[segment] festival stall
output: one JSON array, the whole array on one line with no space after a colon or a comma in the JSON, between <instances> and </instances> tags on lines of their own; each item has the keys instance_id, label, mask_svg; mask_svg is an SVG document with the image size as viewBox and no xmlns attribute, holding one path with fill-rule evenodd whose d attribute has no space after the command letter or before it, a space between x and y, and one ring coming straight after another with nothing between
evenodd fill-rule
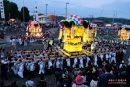
<instances>
[{"instance_id":1,"label":"festival stall","mask_svg":"<svg viewBox=\"0 0 130 87\"><path fill-rule=\"evenodd\" d=\"M27 31L26 35L29 36L38 37L36 38L41 38L43 36L42 29L41 27L37 21L33 21L29 22L29 23L27 27Z\"/></svg>"}]
</instances>

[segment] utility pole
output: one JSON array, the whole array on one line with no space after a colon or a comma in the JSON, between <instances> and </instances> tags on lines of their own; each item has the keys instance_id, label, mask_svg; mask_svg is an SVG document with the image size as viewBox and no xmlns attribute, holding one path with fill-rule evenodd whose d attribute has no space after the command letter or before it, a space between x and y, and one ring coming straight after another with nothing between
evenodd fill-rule
<instances>
[{"instance_id":1,"label":"utility pole","mask_svg":"<svg viewBox=\"0 0 130 87\"><path fill-rule=\"evenodd\" d=\"M25 16L24 5L24 0L23 1L23 23L25 20Z\"/></svg>"},{"instance_id":2,"label":"utility pole","mask_svg":"<svg viewBox=\"0 0 130 87\"><path fill-rule=\"evenodd\" d=\"M35 21L39 21L38 14L38 5L37 0L35 0Z\"/></svg>"},{"instance_id":3,"label":"utility pole","mask_svg":"<svg viewBox=\"0 0 130 87\"><path fill-rule=\"evenodd\" d=\"M113 24L115 21L115 17L117 17L117 11L114 11L113 18Z\"/></svg>"},{"instance_id":4,"label":"utility pole","mask_svg":"<svg viewBox=\"0 0 130 87\"><path fill-rule=\"evenodd\" d=\"M46 5L46 18L48 14L47 13L48 8L47 10L48 4L44 4Z\"/></svg>"},{"instance_id":5,"label":"utility pole","mask_svg":"<svg viewBox=\"0 0 130 87\"><path fill-rule=\"evenodd\" d=\"M0 0L0 11L1 15L0 13L1 17L2 18L5 20L5 17L4 6L3 0Z\"/></svg>"},{"instance_id":6,"label":"utility pole","mask_svg":"<svg viewBox=\"0 0 130 87\"><path fill-rule=\"evenodd\" d=\"M66 11L66 19L68 15L68 4L70 3L66 2L66 9L65 7Z\"/></svg>"}]
</instances>

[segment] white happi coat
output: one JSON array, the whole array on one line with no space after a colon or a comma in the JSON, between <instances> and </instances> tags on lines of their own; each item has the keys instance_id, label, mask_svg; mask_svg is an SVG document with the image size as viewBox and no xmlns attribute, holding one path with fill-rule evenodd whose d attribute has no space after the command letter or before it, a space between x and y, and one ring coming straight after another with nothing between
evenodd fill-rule
<instances>
[{"instance_id":1,"label":"white happi coat","mask_svg":"<svg viewBox=\"0 0 130 87\"><path fill-rule=\"evenodd\" d=\"M22 45L22 41L20 37L18 40L18 41L20 45Z\"/></svg>"},{"instance_id":2,"label":"white happi coat","mask_svg":"<svg viewBox=\"0 0 130 87\"><path fill-rule=\"evenodd\" d=\"M112 53L111 52L108 54L109 58L108 59L110 64L112 61L112 56L111 55Z\"/></svg>"},{"instance_id":3,"label":"white happi coat","mask_svg":"<svg viewBox=\"0 0 130 87\"><path fill-rule=\"evenodd\" d=\"M87 63L86 61L86 65L87 67L90 60L90 58L88 56L86 59Z\"/></svg>"},{"instance_id":4,"label":"white happi coat","mask_svg":"<svg viewBox=\"0 0 130 87\"><path fill-rule=\"evenodd\" d=\"M12 69L15 75L19 74L18 73L19 67L19 63L14 63L14 64L11 69Z\"/></svg>"},{"instance_id":5,"label":"white happi coat","mask_svg":"<svg viewBox=\"0 0 130 87\"><path fill-rule=\"evenodd\" d=\"M103 54L100 54L101 61L103 61Z\"/></svg>"},{"instance_id":6,"label":"white happi coat","mask_svg":"<svg viewBox=\"0 0 130 87\"><path fill-rule=\"evenodd\" d=\"M76 63L78 62L77 58L74 58L74 61L73 68L76 67Z\"/></svg>"},{"instance_id":7,"label":"white happi coat","mask_svg":"<svg viewBox=\"0 0 130 87\"><path fill-rule=\"evenodd\" d=\"M92 80L91 79L90 86L91 87L97 87L98 81Z\"/></svg>"},{"instance_id":8,"label":"white happi coat","mask_svg":"<svg viewBox=\"0 0 130 87\"><path fill-rule=\"evenodd\" d=\"M94 65L97 66L98 66L97 62L98 58L97 60L97 55L95 55L94 58Z\"/></svg>"},{"instance_id":9,"label":"white happi coat","mask_svg":"<svg viewBox=\"0 0 130 87\"><path fill-rule=\"evenodd\" d=\"M83 58L81 57L79 57L80 63L79 68L84 68L83 63Z\"/></svg>"},{"instance_id":10,"label":"white happi coat","mask_svg":"<svg viewBox=\"0 0 130 87\"><path fill-rule=\"evenodd\" d=\"M111 62L113 62L113 60L115 64L116 62L116 53L114 51L111 55L112 59L111 57Z\"/></svg>"},{"instance_id":11,"label":"white happi coat","mask_svg":"<svg viewBox=\"0 0 130 87\"><path fill-rule=\"evenodd\" d=\"M24 78L23 74L24 68L24 63L20 63L19 70L18 71L18 75L22 78Z\"/></svg>"},{"instance_id":12,"label":"white happi coat","mask_svg":"<svg viewBox=\"0 0 130 87\"><path fill-rule=\"evenodd\" d=\"M108 54L107 54L105 54L105 57L108 62L109 56Z\"/></svg>"},{"instance_id":13,"label":"white happi coat","mask_svg":"<svg viewBox=\"0 0 130 87\"><path fill-rule=\"evenodd\" d=\"M56 68L60 68L60 63L59 58L56 62Z\"/></svg>"},{"instance_id":14,"label":"white happi coat","mask_svg":"<svg viewBox=\"0 0 130 87\"><path fill-rule=\"evenodd\" d=\"M123 53L126 54L126 49L123 49Z\"/></svg>"},{"instance_id":15,"label":"white happi coat","mask_svg":"<svg viewBox=\"0 0 130 87\"><path fill-rule=\"evenodd\" d=\"M35 62L31 62L30 64L29 62L29 69L30 71L34 71L35 69Z\"/></svg>"},{"instance_id":16,"label":"white happi coat","mask_svg":"<svg viewBox=\"0 0 130 87\"><path fill-rule=\"evenodd\" d=\"M128 65L130 65L130 56L128 59Z\"/></svg>"},{"instance_id":17,"label":"white happi coat","mask_svg":"<svg viewBox=\"0 0 130 87\"><path fill-rule=\"evenodd\" d=\"M68 58L66 59L67 65L69 68L70 66L70 58Z\"/></svg>"},{"instance_id":18,"label":"white happi coat","mask_svg":"<svg viewBox=\"0 0 130 87\"><path fill-rule=\"evenodd\" d=\"M48 69L50 69L51 68L53 64L52 65L52 60L49 60L48 63Z\"/></svg>"},{"instance_id":19,"label":"white happi coat","mask_svg":"<svg viewBox=\"0 0 130 87\"><path fill-rule=\"evenodd\" d=\"M28 71L29 69L30 71L30 62L26 62L25 65Z\"/></svg>"},{"instance_id":20,"label":"white happi coat","mask_svg":"<svg viewBox=\"0 0 130 87\"><path fill-rule=\"evenodd\" d=\"M126 64L122 63L121 63L119 66L120 69L124 67L122 66L126 66Z\"/></svg>"},{"instance_id":21,"label":"white happi coat","mask_svg":"<svg viewBox=\"0 0 130 87\"><path fill-rule=\"evenodd\" d=\"M39 67L40 67L39 70L39 74L44 74L45 72L45 62L42 61L38 63Z\"/></svg>"},{"instance_id":22,"label":"white happi coat","mask_svg":"<svg viewBox=\"0 0 130 87\"><path fill-rule=\"evenodd\" d=\"M16 39L12 39L11 42L11 43L13 46L16 45Z\"/></svg>"}]
</instances>

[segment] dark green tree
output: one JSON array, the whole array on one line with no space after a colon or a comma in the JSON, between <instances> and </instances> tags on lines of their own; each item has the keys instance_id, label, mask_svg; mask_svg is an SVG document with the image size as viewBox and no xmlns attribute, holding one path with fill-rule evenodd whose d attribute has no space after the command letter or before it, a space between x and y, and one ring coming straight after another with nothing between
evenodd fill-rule
<instances>
[{"instance_id":1,"label":"dark green tree","mask_svg":"<svg viewBox=\"0 0 130 87\"><path fill-rule=\"evenodd\" d=\"M16 4L13 2L9 2L8 0L4 0L4 4L5 14L5 20L10 20L8 19L13 18L18 19L18 13L19 13L17 4Z\"/></svg>"},{"instance_id":2,"label":"dark green tree","mask_svg":"<svg viewBox=\"0 0 130 87\"><path fill-rule=\"evenodd\" d=\"M21 20L26 22L30 20L30 16L29 11L27 7L22 7L20 12L21 16Z\"/></svg>"},{"instance_id":3,"label":"dark green tree","mask_svg":"<svg viewBox=\"0 0 130 87\"><path fill-rule=\"evenodd\" d=\"M10 2L8 0L4 0L3 2L4 4L5 16L5 20L9 20L10 16L9 11L9 6Z\"/></svg>"},{"instance_id":4,"label":"dark green tree","mask_svg":"<svg viewBox=\"0 0 130 87\"><path fill-rule=\"evenodd\" d=\"M9 10L10 18L13 18L18 19L18 13L19 13L18 9L17 4L13 3L14 2L10 2L9 6Z\"/></svg>"},{"instance_id":5,"label":"dark green tree","mask_svg":"<svg viewBox=\"0 0 130 87\"><path fill-rule=\"evenodd\" d=\"M11 2L8 0L4 0L4 4L5 16L5 20L7 20L7 21L12 18L18 19L24 21L22 20L27 21L30 19L29 11L27 7L22 7L20 12L18 9L18 7L16 3L12 2ZM23 19L23 8L24 10L24 14L25 18L24 16L25 19Z\"/></svg>"}]
</instances>

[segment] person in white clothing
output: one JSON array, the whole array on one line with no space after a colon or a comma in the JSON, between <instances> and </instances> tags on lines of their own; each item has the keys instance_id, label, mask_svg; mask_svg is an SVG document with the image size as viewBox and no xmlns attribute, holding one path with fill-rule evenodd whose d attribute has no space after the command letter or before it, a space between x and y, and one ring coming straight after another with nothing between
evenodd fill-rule
<instances>
[{"instance_id":1,"label":"person in white clothing","mask_svg":"<svg viewBox=\"0 0 130 87\"><path fill-rule=\"evenodd\" d=\"M73 68L76 67L77 62L78 62L77 58L74 58L74 61Z\"/></svg>"},{"instance_id":2,"label":"person in white clothing","mask_svg":"<svg viewBox=\"0 0 130 87\"><path fill-rule=\"evenodd\" d=\"M97 79L92 79L90 83L90 87L97 87L98 82Z\"/></svg>"},{"instance_id":3,"label":"person in white clothing","mask_svg":"<svg viewBox=\"0 0 130 87\"><path fill-rule=\"evenodd\" d=\"M30 71L34 71L35 69L35 62L31 62L30 64L29 62L29 67Z\"/></svg>"},{"instance_id":4,"label":"person in white clothing","mask_svg":"<svg viewBox=\"0 0 130 87\"><path fill-rule=\"evenodd\" d=\"M56 68L59 69L60 69L60 63L59 59L57 59L56 64Z\"/></svg>"},{"instance_id":5,"label":"person in white clothing","mask_svg":"<svg viewBox=\"0 0 130 87\"><path fill-rule=\"evenodd\" d=\"M108 60L110 64L112 61L112 53L111 52L108 54L109 57Z\"/></svg>"},{"instance_id":6,"label":"person in white clothing","mask_svg":"<svg viewBox=\"0 0 130 87\"><path fill-rule=\"evenodd\" d=\"M88 56L86 59L87 63L86 61L86 65L87 67L90 60L90 58Z\"/></svg>"},{"instance_id":7,"label":"person in white clothing","mask_svg":"<svg viewBox=\"0 0 130 87\"><path fill-rule=\"evenodd\" d=\"M103 54L100 54L101 61L103 61Z\"/></svg>"},{"instance_id":8,"label":"person in white clothing","mask_svg":"<svg viewBox=\"0 0 130 87\"><path fill-rule=\"evenodd\" d=\"M39 74L44 74L45 72L45 63L42 61L38 63L39 67Z\"/></svg>"},{"instance_id":9,"label":"person in white clothing","mask_svg":"<svg viewBox=\"0 0 130 87\"><path fill-rule=\"evenodd\" d=\"M11 41L11 43L14 49L16 49L16 39L13 38Z\"/></svg>"},{"instance_id":10,"label":"person in white clothing","mask_svg":"<svg viewBox=\"0 0 130 87\"><path fill-rule=\"evenodd\" d=\"M13 38L11 41L12 46L16 45L16 40Z\"/></svg>"},{"instance_id":11,"label":"person in white clothing","mask_svg":"<svg viewBox=\"0 0 130 87\"><path fill-rule=\"evenodd\" d=\"M126 49L123 49L123 53L126 54Z\"/></svg>"},{"instance_id":12,"label":"person in white clothing","mask_svg":"<svg viewBox=\"0 0 130 87\"><path fill-rule=\"evenodd\" d=\"M19 45L22 45L22 41L21 38L18 38Z\"/></svg>"},{"instance_id":13,"label":"person in white clothing","mask_svg":"<svg viewBox=\"0 0 130 87\"><path fill-rule=\"evenodd\" d=\"M19 70L19 63L15 62L17 63L14 63L14 64L11 69L12 69L15 75L17 75Z\"/></svg>"},{"instance_id":14,"label":"person in white clothing","mask_svg":"<svg viewBox=\"0 0 130 87\"><path fill-rule=\"evenodd\" d=\"M95 55L94 58L94 65L97 66L98 66L97 62L98 58L97 60L97 55Z\"/></svg>"},{"instance_id":15,"label":"person in white clothing","mask_svg":"<svg viewBox=\"0 0 130 87\"><path fill-rule=\"evenodd\" d=\"M24 78L23 74L24 68L24 64L25 63L21 62L19 67L18 74L21 78Z\"/></svg>"},{"instance_id":16,"label":"person in white clothing","mask_svg":"<svg viewBox=\"0 0 130 87\"><path fill-rule=\"evenodd\" d=\"M66 59L67 65L69 68L70 66L70 58L68 58Z\"/></svg>"},{"instance_id":17,"label":"person in white clothing","mask_svg":"<svg viewBox=\"0 0 130 87\"><path fill-rule=\"evenodd\" d=\"M122 59L121 65L120 63L119 67L120 69L126 67L126 65Z\"/></svg>"},{"instance_id":18,"label":"person in white clothing","mask_svg":"<svg viewBox=\"0 0 130 87\"><path fill-rule=\"evenodd\" d=\"M91 80L90 85L90 87L97 87L97 85L98 81Z\"/></svg>"},{"instance_id":19,"label":"person in white clothing","mask_svg":"<svg viewBox=\"0 0 130 87\"><path fill-rule=\"evenodd\" d=\"M105 57L108 62L109 59L109 55L107 54L106 53Z\"/></svg>"},{"instance_id":20,"label":"person in white clothing","mask_svg":"<svg viewBox=\"0 0 130 87\"><path fill-rule=\"evenodd\" d=\"M83 63L83 58L81 57L79 57L80 63L79 68L84 68Z\"/></svg>"},{"instance_id":21,"label":"person in white clothing","mask_svg":"<svg viewBox=\"0 0 130 87\"><path fill-rule=\"evenodd\" d=\"M51 60L49 60L48 63L48 69L51 69L52 65L53 65Z\"/></svg>"},{"instance_id":22,"label":"person in white clothing","mask_svg":"<svg viewBox=\"0 0 130 87\"><path fill-rule=\"evenodd\" d=\"M111 55L112 59L111 57L111 62L117 63L116 62L116 53L114 51Z\"/></svg>"},{"instance_id":23,"label":"person in white clothing","mask_svg":"<svg viewBox=\"0 0 130 87\"><path fill-rule=\"evenodd\" d=\"M128 64L130 67L130 56L128 59Z\"/></svg>"}]
</instances>

